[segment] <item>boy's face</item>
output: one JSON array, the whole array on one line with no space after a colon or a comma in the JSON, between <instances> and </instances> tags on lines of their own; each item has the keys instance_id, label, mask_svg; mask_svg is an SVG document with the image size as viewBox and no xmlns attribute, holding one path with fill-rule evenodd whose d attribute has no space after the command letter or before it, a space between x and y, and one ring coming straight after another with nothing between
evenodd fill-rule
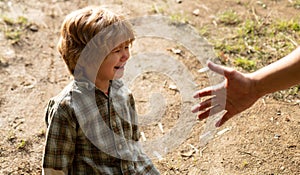
<instances>
[{"instance_id":1,"label":"boy's face","mask_svg":"<svg viewBox=\"0 0 300 175\"><path fill-rule=\"evenodd\" d=\"M125 42L114 48L104 60L101 65L98 72L97 76L97 80L103 81L107 81L115 79L118 79L122 77L124 73L124 67L126 63L130 56L130 52L129 45L130 47L130 42Z\"/></svg>"}]
</instances>

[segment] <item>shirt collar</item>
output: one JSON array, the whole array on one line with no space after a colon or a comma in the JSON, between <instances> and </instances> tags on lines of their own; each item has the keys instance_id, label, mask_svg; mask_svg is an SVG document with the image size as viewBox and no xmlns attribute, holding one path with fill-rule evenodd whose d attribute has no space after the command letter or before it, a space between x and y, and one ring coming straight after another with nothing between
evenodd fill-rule
<instances>
[{"instance_id":1,"label":"shirt collar","mask_svg":"<svg viewBox=\"0 0 300 175\"><path fill-rule=\"evenodd\" d=\"M80 87L82 87L90 91L92 90L97 89L97 88L94 83L93 84L90 80L86 79L76 79L74 80L76 85ZM111 80L110 86L115 89L117 89L121 88L124 84L122 80L118 79L119 80Z\"/></svg>"}]
</instances>

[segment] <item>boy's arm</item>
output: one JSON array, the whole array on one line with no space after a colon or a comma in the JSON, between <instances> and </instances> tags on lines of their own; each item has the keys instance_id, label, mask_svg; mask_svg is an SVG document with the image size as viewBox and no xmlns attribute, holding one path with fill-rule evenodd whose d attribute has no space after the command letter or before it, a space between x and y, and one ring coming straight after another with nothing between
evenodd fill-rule
<instances>
[{"instance_id":1,"label":"boy's arm","mask_svg":"<svg viewBox=\"0 0 300 175\"><path fill-rule=\"evenodd\" d=\"M136 142L138 142L140 137L140 135L138 125L138 120L137 111L136 111L134 98L132 94L128 95L130 96L129 100L130 104L130 110L131 120L133 132L132 140Z\"/></svg>"},{"instance_id":2,"label":"boy's arm","mask_svg":"<svg viewBox=\"0 0 300 175\"><path fill-rule=\"evenodd\" d=\"M57 174L68 174L68 170L72 164L75 151L76 135L77 135L76 128L76 122L73 122L72 117L72 113L67 105L61 105L57 108L48 108L49 111L46 112L46 117L50 121L47 130L46 139L46 143L43 158L43 173L48 175Z\"/></svg>"}]
</instances>

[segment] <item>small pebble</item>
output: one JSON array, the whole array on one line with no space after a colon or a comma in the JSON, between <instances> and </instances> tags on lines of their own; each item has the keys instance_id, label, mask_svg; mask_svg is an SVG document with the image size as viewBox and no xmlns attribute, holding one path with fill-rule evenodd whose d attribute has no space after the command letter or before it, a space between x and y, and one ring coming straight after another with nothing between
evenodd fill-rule
<instances>
[{"instance_id":1,"label":"small pebble","mask_svg":"<svg viewBox=\"0 0 300 175\"><path fill-rule=\"evenodd\" d=\"M33 24L28 28L33 32L37 32L39 30L37 25Z\"/></svg>"},{"instance_id":2,"label":"small pebble","mask_svg":"<svg viewBox=\"0 0 300 175\"><path fill-rule=\"evenodd\" d=\"M200 12L200 10L199 9L195 9L193 12L193 15L198 16L199 16Z\"/></svg>"},{"instance_id":3,"label":"small pebble","mask_svg":"<svg viewBox=\"0 0 300 175\"><path fill-rule=\"evenodd\" d=\"M274 138L277 139L281 138L280 137L280 135L276 134L275 134Z\"/></svg>"}]
</instances>

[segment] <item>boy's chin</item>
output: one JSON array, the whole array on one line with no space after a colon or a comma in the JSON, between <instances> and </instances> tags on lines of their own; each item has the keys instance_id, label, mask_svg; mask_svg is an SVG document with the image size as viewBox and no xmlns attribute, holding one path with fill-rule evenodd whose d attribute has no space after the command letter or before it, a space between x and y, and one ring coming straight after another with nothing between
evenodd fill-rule
<instances>
[{"instance_id":1,"label":"boy's chin","mask_svg":"<svg viewBox=\"0 0 300 175\"><path fill-rule=\"evenodd\" d=\"M113 80L117 80L123 78L121 77L114 77Z\"/></svg>"},{"instance_id":2,"label":"boy's chin","mask_svg":"<svg viewBox=\"0 0 300 175\"><path fill-rule=\"evenodd\" d=\"M115 77L114 75L113 80L117 80L123 77L123 74L118 75L120 74L115 74Z\"/></svg>"},{"instance_id":3,"label":"boy's chin","mask_svg":"<svg viewBox=\"0 0 300 175\"><path fill-rule=\"evenodd\" d=\"M124 71L116 71L114 75L113 79L116 79L114 80L122 78L124 74Z\"/></svg>"}]
</instances>

